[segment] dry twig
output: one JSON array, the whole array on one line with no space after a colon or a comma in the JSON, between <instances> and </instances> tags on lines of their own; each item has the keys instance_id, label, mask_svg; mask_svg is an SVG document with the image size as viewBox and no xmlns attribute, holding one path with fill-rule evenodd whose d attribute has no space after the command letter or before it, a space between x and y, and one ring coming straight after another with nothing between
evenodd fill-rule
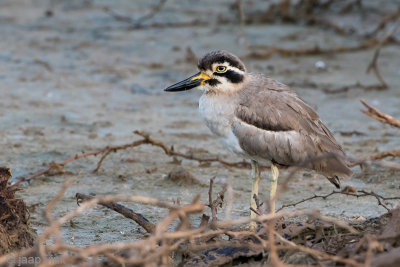
<instances>
[{"instance_id":1,"label":"dry twig","mask_svg":"<svg viewBox=\"0 0 400 267\"><path fill-rule=\"evenodd\" d=\"M387 84L382 77L379 70L377 62L379 57L380 51L383 45L384 45L392 38L400 24L400 19L393 27L390 31L388 31L384 38L380 41L379 42L377 47L375 50L372 60L368 66L366 72L368 73L372 70L373 70L375 75L379 81L382 85L383 88L388 88ZM396 15L400 15L400 8L398 10L398 14Z\"/></svg>"},{"instance_id":2,"label":"dry twig","mask_svg":"<svg viewBox=\"0 0 400 267\"><path fill-rule=\"evenodd\" d=\"M257 215L261 215L263 214L262 210L262 206L264 203L260 201L257 195L255 193L253 196L253 200L254 199L256 204L257 210L256 210L251 207L250 206L250 210L257 214Z\"/></svg>"},{"instance_id":3,"label":"dry twig","mask_svg":"<svg viewBox=\"0 0 400 267\"><path fill-rule=\"evenodd\" d=\"M324 200L334 195L343 195L357 197L357 198L362 197L366 197L371 196L376 198L378 202L378 205L382 206L384 208L388 211L390 211L390 210L383 202L383 201L392 200L400 200L400 197L385 197L378 194L372 191L371 192L367 192L363 190L360 190L356 193L349 193L345 191L337 191L333 190L332 192L324 195L319 195L315 194L312 196L301 200L294 203L286 204L282 205L277 211L279 211L285 208L292 207L294 207L302 203L315 199L320 198Z\"/></svg>"},{"instance_id":4,"label":"dry twig","mask_svg":"<svg viewBox=\"0 0 400 267\"><path fill-rule=\"evenodd\" d=\"M374 36L380 31L385 28L388 23L392 21L394 21L400 17L400 6L397 10L385 16L384 17L372 32L366 35L366 37L370 37Z\"/></svg>"},{"instance_id":5,"label":"dry twig","mask_svg":"<svg viewBox=\"0 0 400 267\"><path fill-rule=\"evenodd\" d=\"M351 90L352 89L361 89L367 91L377 90L381 90L384 89L381 84L374 84L368 85L362 84L359 82L355 82L357 83L332 88L332 85L328 84L321 84L313 82L308 81L296 82L293 81L285 84L289 85L287 86L294 87L301 87L317 89L321 89L324 93L329 94L337 94L347 92Z\"/></svg>"},{"instance_id":6,"label":"dry twig","mask_svg":"<svg viewBox=\"0 0 400 267\"><path fill-rule=\"evenodd\" d=\"M400 128L400 121L396 119L391 116L384 113L375 108L367 103L365 100L362 99L360 100L363 105L369 109L367 110L365 110L361 109L361 112L379 121L390 125L395 127Z\"/></svg>"},{"instance_id":7,"label":"dry twig","mask_svg":"<svg viewBox=\"0 0 400 267\"><path fill-rule=\"evenodd\" d=\"M153 7L149 13L137 19L134 19L128 16L122 15L113 10L108 7L103 7L104 12L109 15L113 18L118 21L123 22L128 24L128 30L141 30L155 28L173 28L190 27L203 25L208 25L208 21L202 21L195 19L191 21L185 22L166 22L158 23L158 22L146 24L144 23L152 18L161 11L167 1L168 0L161 0L158 4Z\"/></svg>"},{"instance_id":8,"label":"dry twig","mask_svg":"<svg viewBox=\"0 0 400 267\"><path fill-rule=\"evenodd\" d=\"M345 53L358 51L374 47L380 42L375 39L370 40L364 41L359 44L355 46L340 46L332 48L321 48L317 46L310 48L302 48L290 49L278 47L269 47L257 48L253 48L254 50L242 57L246 58L250 58L265 59L269 58L274 55L277 54L284 57L293 56L319 55L324 54Z\"/></svg>"},{"instance_id":9,"label":"dry twig","mask_svg":"<svg viewBox=\"0 0 400 267\"><path fill-rule=\"evenodd\" d=\"M143 228L149 233L154 233L155 227L156 226L152 223L140 213L137 213L130 209L120 204L112 202L99 202L98 204L113 210L121 214L127 218L134 220L135 222ZM78 203L82 203L82 201L85 201L93 199L94 197L79 193L78 194L77 192L76 197Z\"/></svg>"},{"instance_id":10,"label":"dry twig","mask_svg":"<svg viewBox=\"0 0 400 267\"><path fill-rule=\"evenodd\" d=\"M212 191L215 178L214 176L211 180L210 178L209 193L208 191L209 198L209 202L208 206L209 206L211 210L212 216L211 226L209 227L216 229L214 226L218 219L217 216L217 209L218 207L222 208L222 206L224 199L224 195L227 189L227 188L226 184L221 191L217 194L217 197L213 202L212 197Z\"/></svg>"},{"instance_id":11,"label":"dry twig","mask_svg":"<svg viewBox=\"0 0 400 267\"><path fill-rule=\"evenodd\" d=\"M368 157L368 160L379 160L388 157L400 157L400 150L392 150L390 151L386 151L375 154Z\"/></svg>"},{"instance_id":12,"label":"dry twig","mask_svg":"<svg viewBox=\"0 0 400 267\"><path fill-rule=\"evenodd\" d=\"M396 157L400 157L400 150L392 150L390 151L386 151L371 155L359 160L353 160L347 164L349 165L347 166L351 167L364 164L368 162L373 161L381 160L387 157L392 157L392 158ZM385 162L387 161L379 163L379 165L376 161L375 164L384 167L396 169L400 169L400 165L397 164L393 162Z\"/></svg>"},{"instance_id":13,"label":"dry twig","mask_svg":"<svg viewBox=\"0 0 400 267\"><path fill-rule=\"evenodd\" d=\"M250 168L250 163L246 162L247 161L235 162L228 162L221 159L217 157L217 158L206 159L198 157L196 157L192 155L185 154L175 151L174 151L173 147L169 148L163 143L160 141L152 139L149 135L139 131L135 131L134 133L143 137L147 144L150 144L154 146L157 146L163 149L165 153L169 156L174 156L190 160L194 160L203 163L214 162L218 162L226 166L231 167L237 167ZM265 165L264 168L266 168Z\"/></svg>"},{"instance_id":14,"label":"dry twig","mask_svg":"<svg viewBox=\"0 0 400 267\"><path fill-rule=\"evenodd\" d=\"M242 0L236 0L236 5L239 15L240 26L239 29L239 43L244 45L247 48L248 45L246 35L245 29L246 19L246 15L244 11L244 7L243 2Z\"/></svg>"},{"instance_id":15,"label":"dry twig","mask_svg":"<svg viewBox=\"0 0 400 267\"><path fill-rule=\"evenodd\" d=\"M113 10L112 10L108 7L104 7L103 10L108 14L118 21L119 21L131 24L134 29L137 29L142 27L144 22L152 18L158 13L160 12L167 1L168 0L161 0L158 4L153 7L149 13L137 19L133 19L127 16L124 16L117 13Z\"/></svg>"}]
</instances>

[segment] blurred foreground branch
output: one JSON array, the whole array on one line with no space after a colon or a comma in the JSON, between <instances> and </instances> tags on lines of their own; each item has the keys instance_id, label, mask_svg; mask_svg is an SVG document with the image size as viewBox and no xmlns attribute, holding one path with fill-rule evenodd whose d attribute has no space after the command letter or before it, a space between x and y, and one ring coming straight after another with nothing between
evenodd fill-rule
<instances>
[{"instance_id":1,"label":"blurred foreground branch","mask_svg":"<svg viewBox=\"0 0 400 267\"><path fill-rule=\"evenodd\" d=\"M367 222L366 228L371 238L365 232L359 231L347 223L338 219L322 215L317 211L280 211L276 213L261 215L253 219L262 226L255 232L243 229L243 225L253 220L247 217L224 221L217 220L215 208L223 205L225 189L219 193L216 199L212 200L213 179L210 179L209 202L214 223L208 224L202 222L199 227L193 226L191 216L202 213L207 205L199 204L199 196L194 197L193 201L186 205L176 205L153 198L137 196L105 196L91 197L77 193L77 199L82 200L79 207L58 217L52 215L57 204L73 181L67 181L57 195L48 205L45 213L50 225L43 230L35 247L0 256L0 265L8 262L10 267L18 265L10 265L11 260L29 256L40 257L43 266L81 266L93 263L97 266L106 266L120 264L166 266L179 263L183 266L202 266L231 264L238 259L253 262L255 256L281 267L294 266L289 256L298 253L307 257L297 264L307 261L307 266L322 266L342 265L360 267L370 266L369 262L381 258L383 251L370 249L373 245L386 246L389 250L396 247L396 238L399 234L395 225L400 218L396 210L392 211L393 217L386 225L382 225L384 235L379 240L379 228L373 236ZM139 223L149 234L142 239L122 242L94 244L83 247L65 243L61 234L64 224L98 204L120 212L130 219L133 211L114 202L127 202L131 201L160 208L166 208L169 212L149 229L144 225ZM350 243L341 243L347 253L341 253L341 245L334 251L326 247L333 242L342 242L347 236ZM383 197L372 192L359 191L359 196L373 196L380 200L393 199ZM60 261L52 261L51 255L59 255ZM296 223L303 216L308 218L307 222ZM313 196L326 198L335 193L324 196ZM363 229L363 225L358 224L357 229ZM203 214L204 221L208 221L207 216ZM177 226L173 226L176 220L180 222ZM55 236L54 242L48 242ZM358 249L352 249L355 245ZM291 178L292 172L287 179Z\"/></svg>"}]
</instances>

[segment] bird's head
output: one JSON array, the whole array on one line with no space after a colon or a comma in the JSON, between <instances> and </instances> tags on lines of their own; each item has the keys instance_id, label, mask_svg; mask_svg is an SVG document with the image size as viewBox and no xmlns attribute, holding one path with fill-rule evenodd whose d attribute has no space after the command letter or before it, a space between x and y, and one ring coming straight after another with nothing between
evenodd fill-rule
<instances>
[{"instance_id":1,"label":"bird's head","mask_svg":"<svg viewBox=\"0 0 400 267\"><path fill-rule=\"evenodd\" d=\"M182 81L168 87L164 91L173 92L189 90L194 88L200 86L206 91L223 92L235 91L241 88L246 80L247 74L246 68L237 56L225 51L212 51L203 56L198 63L198 68L200 72Z\"/></svg>"}]
</instances>

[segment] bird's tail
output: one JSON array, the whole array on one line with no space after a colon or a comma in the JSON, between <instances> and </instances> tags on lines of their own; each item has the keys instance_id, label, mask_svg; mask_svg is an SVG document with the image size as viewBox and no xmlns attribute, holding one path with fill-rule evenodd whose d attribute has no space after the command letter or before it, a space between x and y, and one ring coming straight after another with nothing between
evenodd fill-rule
<instances>
[{"instance_id":1,"label":"bird's tail","mask_svg":"<svg viewBox=\"0 0 400 267\"><path fill-rule=\"evenodd\" d=\"M341 187L339 177L336 175L332 177L327 177L327 178L337 189L341 189L339 188Z\"/></svg>"}]
</instances>

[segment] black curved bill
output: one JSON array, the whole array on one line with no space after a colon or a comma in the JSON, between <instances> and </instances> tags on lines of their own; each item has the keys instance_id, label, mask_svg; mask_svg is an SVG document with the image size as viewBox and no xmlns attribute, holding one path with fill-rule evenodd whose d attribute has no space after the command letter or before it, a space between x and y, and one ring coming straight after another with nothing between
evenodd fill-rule
<instances>
[{"instance_id":1,"label":"black curved bill","mask_svg":"<svg viewBox=\"0 0 400 267\"><path fill-rule=\"evenodd\" d=\"M170 86L163 90L169 92L173 92L184 91L192 89L203 84L205 80L209 79L209 77L203 73L201 72L198 73L184 80Z\"/></svg>"}]
</instances>

